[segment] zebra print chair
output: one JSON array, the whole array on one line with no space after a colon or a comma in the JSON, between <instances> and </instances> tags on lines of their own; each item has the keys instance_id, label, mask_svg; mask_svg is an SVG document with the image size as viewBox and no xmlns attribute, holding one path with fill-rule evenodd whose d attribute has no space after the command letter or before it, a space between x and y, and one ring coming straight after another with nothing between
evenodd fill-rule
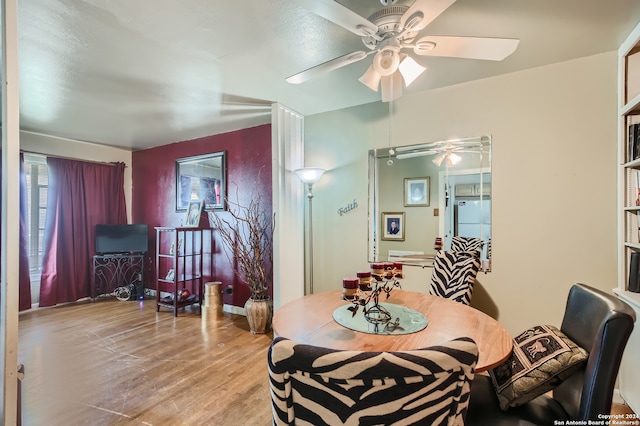
<instances>
[{"instance_id":1,"label":"zebra print chair","mask_svg":"<svg viewBox=\"0 0 640 426\"><path fill-rule=\"evenodd\" d=\"M464 252L446 251L442 250L436 253L434 261L430 285L430 294L442 297L468 305L470 304L475 280L480 266L480 259L472 253L468 252Z\"/></svg>"},{"instance_id":2,"label":"zebra print chair","mask_svg":"<svg viewBox=\"0 0 640 426\"><path fill-rule=\"evenodd\" d=\"M474 376L478 353L476 343L469 338L460 338L441 345L413 351L385 352L369 352L336 350L297 343L281 337L276 337L270 346L268 352L268 361L274 425L310 424L315 426L326 425L463 425L470 392L470 383Z\"/></svg>"},{"instance_id":3,"label":"zebra print chair","mask_svg":"<svg viewBox=\"0 0 640 426\"><path fill-rule=\"evenodd\" d=\"M477 258L481 257L482 251L484 246L484 242L481 238L469 237L453 236L451 243L451 251L456 251L469 252L473 253Z\"/></svg>"}]
</instances>

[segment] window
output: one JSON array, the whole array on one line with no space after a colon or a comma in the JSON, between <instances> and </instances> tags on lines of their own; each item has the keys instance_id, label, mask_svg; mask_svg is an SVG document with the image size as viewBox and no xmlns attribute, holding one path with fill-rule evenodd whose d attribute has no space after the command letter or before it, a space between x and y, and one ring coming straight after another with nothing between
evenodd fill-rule
<instances>
[{"instance_id":1,"label":"window","mask_svg":"<svg viewBox=\"0 0 640 426\"><path fill-rule=\"evenodd\" d=\"M27 206L28 250L30 274L40 276L42 265L43 240L47 201L48 185L48 177L46 160L46 156L24 153L24 170L26 178L27 194Z\"/></svg>"}]
</instances>

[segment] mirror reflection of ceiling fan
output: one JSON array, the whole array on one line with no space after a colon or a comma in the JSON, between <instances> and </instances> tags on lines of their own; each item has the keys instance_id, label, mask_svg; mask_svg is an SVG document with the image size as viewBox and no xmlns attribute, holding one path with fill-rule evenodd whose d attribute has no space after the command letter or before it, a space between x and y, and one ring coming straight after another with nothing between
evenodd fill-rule
<instances>
[{"instance_id":1,"label":"mirror reflection of ceiling fan","mask_svg":"<svg viewBox=\"0 0 640 426\"><path fill-rule=\"evenodd\" d=\"M410 158L435 155L435 157L432 161L439 167L445 159L448 167L451 167L459 163L462 159L459 154L462 153L482 153L489 144L489 140L486 136L442 141L426 144L397 147L394 151L396 154L396 158L400 160Z\"/></svg>"},{"instance_id":2,"label":"mirror reflection of ceiling fan","mask_svg":"<svg viewBox=\"0 0 640 426\"><path fill-rule=\"evenodd\" d=\"M302 7L360 36L367 50L355 51L323 63L291 76L285 80L290 83L298 84L323 74L362 60L374 54L372 64L358 80L376 92L381 89L383 102L389 102L402 96L403 87L407 87L427 69L404 51L409 50L415 55L449 57L498 61L503 60L516 50L519 39L451 36L419 35L422 30L457 0L416 0L409 4L397 4L398 0L379 0L385 7L374 13L366 19L344 6L332 0L295 0Z\"/></svg>"}]
</instances>

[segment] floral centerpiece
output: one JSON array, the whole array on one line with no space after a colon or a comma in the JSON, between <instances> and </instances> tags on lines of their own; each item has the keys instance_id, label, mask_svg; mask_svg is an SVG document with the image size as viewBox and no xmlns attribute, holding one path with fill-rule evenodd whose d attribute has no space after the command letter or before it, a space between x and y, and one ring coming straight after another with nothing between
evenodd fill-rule
<instances>
[{"instance_id":1,"label":"floral centerpiece","mask_svg":"<svg viewBox=\"0 0 640 426\"><path fill-rule=\"evenodd\" d=\"M265 208L259 193L246 205L227 200L229 217L225 218L222 213L209 213L210 219L226 249L226 253L237 277L249 287L251 298L244 304L252 334L266 333L270 329L273 307L268 292L273 280L273 239L275 224L275 217L270 210ZM259 313L253 313L255 302L260 302ZM236 200L240 199L236 192Z\"/></svg>"}]
</instances>

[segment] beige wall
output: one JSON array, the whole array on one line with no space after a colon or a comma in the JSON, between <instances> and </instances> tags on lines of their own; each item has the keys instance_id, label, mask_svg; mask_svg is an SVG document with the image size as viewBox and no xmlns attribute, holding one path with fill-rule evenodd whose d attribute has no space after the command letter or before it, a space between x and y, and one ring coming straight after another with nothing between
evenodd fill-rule
<instances>
[{"instance_id":1,"label":"beige wall","mask_svg":"<svg viewBox=\"0 0 640 426\"><path fill-rule=\"evenodd\" d=\"M603 54L404 97L393 103L392 146L487 134L493 136L493 273L479 275L473 298L473 305L499 319L513 335L537 323L560 324L568 289L574 282L582 282L609 291L616 286L616 52ZM342 277L367 269L367 150L387 146L389 142L388 104L378 103L305 117L305 165L325 167L329 171L314 187L314 291L340 289ZM426 291L431 270L412 269L405 287ZM355 200L359 207L341 216L336 211ZM426 241L427 250L432 247L433 241Z\"/></svg>"},{"instance_id":2,"label":"beige wall","mask_svg":"<svg viewBox=\"0 0 640 426\"><path fill-rule=\"evenodd\" d=\"M131 158L131 151L123 149L90 143L26 132L20 132L20 148L25 151L35 153L69 158L82 160L102 162L123 162L126 166L125 170L124 183L128 220L131 221L131 199L132 181Z\"/></svg>"}]
</instances>

